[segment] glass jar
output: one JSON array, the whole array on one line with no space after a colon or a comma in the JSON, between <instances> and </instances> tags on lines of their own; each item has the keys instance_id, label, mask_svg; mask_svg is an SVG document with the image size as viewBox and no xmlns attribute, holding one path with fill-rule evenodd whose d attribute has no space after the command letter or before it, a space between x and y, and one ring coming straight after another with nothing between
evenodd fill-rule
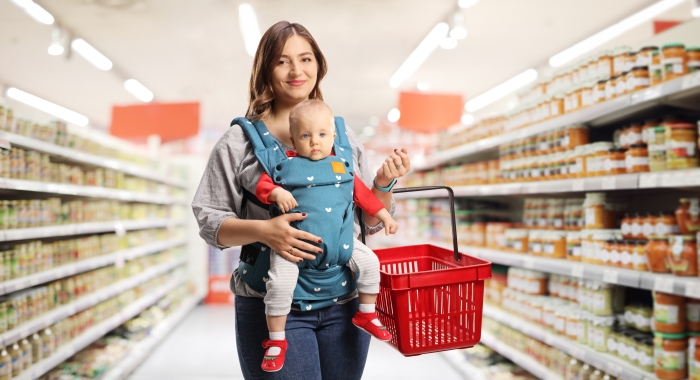
<instances>
[{"instance_id":1,"label":"glass jar","mask_svg":"<svg viewBox=\"0 0 700 380\"><path fill-rule=\"evenodd\" d=\"M626 71L619 75L618 79L616 82L616 86L615 90L616 94L616 98L625 95L627 92L627 75L630 73Z\"/></svg>"},{"instance_id":2,"label":"glass jar","mask_svg":"<svg viewBox=\"0 0 700 380\"><path fill-rule=\"evenodd\" d=\"M606 100L606 83L608 82L609 78L610 77L605 77L607 78L601 79L597 82L595 87L593 90L593 103L596 104L602 102Z\"/></svg>"},{"instance_id":3,"label":"glass jar","mask_svg":"<svg viewBox=\"0 0 700 380\"><path fill-rule=\"evenodd\" d=\"M642 128L642 143L645 144L649 144L649 134L654 132L653 128L662 124L662 120L658 119L646 119ZM654 136L652 136L652 141L654 138Z\"/></svg>"},{"instance_id":4,"label":"glass jar","mask_svg":"<svg viewBox=\"0 0 700 380\"><path fill-rule=\"evenodd\" d=\"M696 332L700 332L700 299L694 299L688 298L686 305L686 327L688 331L698 333Z\"/></svg>"},{"instance_id":5,"label":"glass jar","mask_svg":"<svg viewBox=\"0 0 700 380\"><path fill-rule=\"evenodd\" d=\"M543 256L551 258L567 258L566 239L566 231L548 231L543 234L542 243L542 250Z\"/></svg>"},{"instance_id":6,"label":"glass jar","mask_svg":"<svg viewBox=\"0 0 700 380\"><path fill-rule=\"evenodd\" d=\"M610 50L601 52L597 62L598 68L598 77L609 77L613 75L613 54Z\"/></svg>"},{"instance_id":7,"label":"glass jar","mask_svg":"<svg viewBox=\"0 0 700 380\"><path fill-rule=\"evenodd\" d=\"M592 317L588 334L589 345L599 352L607 352L607 341L612 330L612 327L615 321L615 317Z\"/></svg>"},{"instance_id":8,"label":"glass jar","mask_svg":"<svg viewBox=\"0 0 700 380\"><path fill-rule=\"evenodd\" d=\"M626 164L625 149L619 148L614 148L609 150L603 162L604 171L606 175L611 175L622 174L626 173Z\"/></svg>"},{"instance_id":9,"label":"glass jar","mask_svg":"<svg viewBox=\"0 0 700 380\"><path fill-rule=\"evenodd\" d=\"M566 237L567 247L567 253L566 258L573 261L581 261L581 256L582 252L581 251L581 232L569 232Z\"/></svg>"},{"instance_id":10,"label":"glass jar","mask_svg":"<svg viewBox=\"0 0 700 380\"><path fill-rule=\"evenodd\" d=\"M564 94L560 93L554 95L550 103L550 117L554 117L559 116L564 114Z\"/></svg>"},{"instance_id":11,"label":"glass jar","mask_svg":"<svg viewBox=\"0 0 700 380\"><path fill-rule=\"evenodd\" d=\"M663 81L675 79L684 75L687 73L685 45L680 43L672 43L663 45L661 52L661 60L663 68Z\"/></svg>"},{"instance_id":12,"label":"glass jar","mask_svg":"<svg viewBox=\"0 0 700 380\"><path fill-rule=\"evenodd\" d=\"M528 230L524 229L507 229L505 234L507 249L513 252L522 253L528 253Z\"/></svg>"},{"instance_id":13,"label":"glass jar","mask_svg":"<svg viewBox=\"0 0 700 380\"><path fill-rule=\"evenodd\" d=\"M672 334L656 332L654 338L654 363L655 361L654 372L659 380L682 380L686 378L687 374L686 358L688 343L685 333Z\"/></svg>"},{"instance_id":14,"label":"glass jar","mask_svg":"<svg viewBox=\"0 0 700 380\"><path fill-rule=\"evenodd\" d=\"M663 125L654 127L648 135L649 142L648 145L650 171L654 172L659 171L663 171L667 169L666 150L666 136L665 127Z\"/></svg>"},{"instance_id":15,"label":"glass jar","mask_svg":"<svg viewBox=\"0 0 700 380\"><path fill-rule=\"evenodd\" d=\"M689 369L689 380L700 380L700 334L696 333L690 333L689 345L688 350L689 356L688 354L689 361L688 365Z\"/></svg>"},{"instance_id":16,"label":"glass jar","mask_svg":"<svg viewBox=\"0 0 700 380\"><path fill-rule=\"evenodd\" d=\"M629 71L626 76L626 89L628 93L629 93L650 87L650 79L649 70L647 66L636 66Z\"/></svg>"},{"instance_id":17,"label":"glass jar","mask_svg":"<svg viewBox=\"0 0 700 380\"><path fill-rule=\"evenodd\" d=\"M658 50L653 52L652 51L651 63L649 67L650 81L651 86L657 85L663 82L664 78L663 73L663 67L661 59L661 55Z\"/></svg>"},{"instance_id":18,"label":"glass jar","mask_svg":"<svg viewBox=\"0 0 700 380\"><path fill-rule=\"evenodd\" d=\"M686 302L683 296L664 293L653 291L654 305L654 331L665 333L684 333L686 329Z\"/></svg>"},{"instance_id":19,"label":"glass jar","mask_svg":"<svg viewBox=\"0 0 700 380\"><path fill-rule=\"evenodd\" d=\"M649 266L645 248L647 241L643 240L633 240L630 244L634 268L633 269L641 271L649 271Z\"/></svg>"},{"instance_id":20,"label":"glass jar","mask_svg":"<svg viewBox=\"0 0 700 380\"><path fill-rule=\"evenodd\" d=\"M700 71L700 47L689 47L686 49L687 59L687 72L692 73Z\"/></svg>"},{"instance_id":21,"label":"glass jar","mask_svg":"<svg viewBox=\"0 0 700 380\"><path fill-rule=\"evenodd\" d=\"M653 234L657 236L663 236L665 237L674 234L678 234L680 231L676 222L675 214L666 212L661 212L663 213L659 213L655 220L654 229Z\"/></svg>"},{"instance_id":22,"label":"glass jar","mask_svg":"<svg viewBox=\"0 0 700 380\"><path fill-rule=\"evenodd\" d=\"M679 276L698 276L698 260L696 239L694 235L675 235L669 237L669 247L667 257L670 268L673 274Z\"/></svg>"},{"instance_id":23,"label":"glass jar","mask_svg":"<svg viewBox=\"0 0 700 380\"><path fill-rule=\"evenodd\" d=\"M605 87L605 100L609 100L613 99L617 97L617 85L618 79L622 78L618 75L613 75L615 76L610 77L608 81L606 82Z\"/></svg>"},{"instance_id":24,"label":"glass jar","mask_svg":"<svg viewBox=\"0 0 700 380\"><path fill-rule=\"evenodd\" d=\"M633 250L634 246L631 242L631 240L623 240L618 242L618 249L620 256L620 267L628 269L634 269L634 256Z\"/></svg>"},{"instance_id":25,"label":"glass jar","mask_svg":"<svg viewBox=\"0 0 700 380\"><path fill-rule=\"evenodd\" d=\"M650 271L656 273L670 273L670 268L667 261L669 246L667 238L660 236L651 236L645 247L645 253Z\"/></svg>"},{"instance_id":26,"label":"glass jar","mask_svg":"<svg viewBox=\"0 0 700 380\"><path fill-rule=\"evenodd\" d=\"M652 54L659 51L657 46L645 46L640 49L636 56L636 62L634 66L638 66L649 67L652 63Z\"/></svg>"},{"instance_id":27,"label":"glass jar","mask_svg":"<svg viewBox=\"0 0 700 380\"><path fill-rule=\"evenodd\" d=\"M666 125L665 132L666 160L667 169L681 169L694 168L698 166L698 159L697 144L698 136L696 126L689 123L679 123L675 124Z\"/></svg>"},{"instance_id":28,"label":"glass jar","mask_svg":"<svg viewBox=\"0 0 700 380\"><path fill-rule=\"evenodd\" d=\"M614 49L613 56L613 75L619 75L628 70L626 68L627 62L627 55L632 49L627 46L621 46L623 47L618 47Z\"/></svg>"},{"instance_id":29,"label":"glass jar","mask_svg":"<svg viewBox=\"0 0 700 380\"><path fill-rule=\"evenodd\" d=\"M649 155L646 144L633 144L625 153L625 169L627 173L640 173L649 171Z\"/></svg>"}]
</instances>

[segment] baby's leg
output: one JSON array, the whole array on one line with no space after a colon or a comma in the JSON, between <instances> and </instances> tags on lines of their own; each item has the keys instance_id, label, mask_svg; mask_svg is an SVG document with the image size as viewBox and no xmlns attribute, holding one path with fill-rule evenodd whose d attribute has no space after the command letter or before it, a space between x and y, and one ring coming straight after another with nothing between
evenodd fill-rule
<instances>
[{"instance_id":1,"label":"baby's leg","mask_svg":"<svg viewBox=\"0 0 700 380\"><path fill-rule=\"evenodd\" d=\"M266 284L267 293L264 299L268 324L268 329L272 332L279 332L284 331L286 322L286 317L290 310L299 272L297 264L287 260L274 251L270 251L270 269L268 273L269 278Z\"/></svg>"},{"instance_id":2,"label":"baby's leg","mask_svg":"<svg viewBox=\"0 0 700 380\"><path fill-rule=\"evenodd\" d=\"M377 295L379 291L380 276L379 271L379 261L376 255L365 245L358 240L354 238L354 245L351 259L349 260L348 265L353 271L359 273L358 281L359 303L360 301L359 309L352 321L356 326L364 330L379 339L385 341L391 340L392 336L382 324L377 317L375 307Z\"/></svg>"},{"instance_id":3,"label":"baby's leg","mask_svg":"<svg viewBox=\"0 0 700 380\"><path fill-rule=\"evenodd\" d=\"M263 342L263 347L267 348L262 364L262 370L269 372L277 372L283 367L287 345L285 333L286 321L291 306L294 289L296 285L299 271L296 263L290 262L271 249L270 256L270 268L266 285L267 292L264 301L266 305L266 316L270 339Z\"/></svg>"}]
</instances>

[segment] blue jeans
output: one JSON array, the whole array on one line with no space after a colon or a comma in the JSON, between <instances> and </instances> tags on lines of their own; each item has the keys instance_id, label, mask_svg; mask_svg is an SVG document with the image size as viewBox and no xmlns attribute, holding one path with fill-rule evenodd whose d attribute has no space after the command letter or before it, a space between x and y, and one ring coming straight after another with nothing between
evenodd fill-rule
<instances>
[{"instance_id":1,"label":"blue jeans","mask_svg":"<svg viewBox=\"0 0 700 380\"><path fill-rule=\"evenodd\" d=\"M263 340L269 338L265 315L265 305L262 298L235 296L236 326L236 342L240 366L245 379L286 380L346 380L361 379L369 349L370 335L354 326L351 321L359 306L359 300L355 299L342 305L336 305L326 308L307 312L292 311L288 314L286 325L286 338L289 344L284 366L280 371L272 373L262 372L261 365L265 351L262 346Z\"/></svg>"}]
</instances>

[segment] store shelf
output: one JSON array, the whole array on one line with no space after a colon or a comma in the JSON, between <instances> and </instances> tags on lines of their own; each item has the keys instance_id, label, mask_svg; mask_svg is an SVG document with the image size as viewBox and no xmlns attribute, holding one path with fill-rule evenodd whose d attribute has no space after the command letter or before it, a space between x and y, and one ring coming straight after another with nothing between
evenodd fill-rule
<instances>
[{"instance_id":1,"label":"store shelf","mask_svg":"<svg viewBox=\"0 0 700 380\"><path fill-rule=\"evenodd\" d=\"M700 169L690 169L655 173L627 174L582 178L576 179L548 180L529 182L498 184L458 186L452 187L456 197L476 196L513 195L562 193L592 191L621 190L655 188L667 188L700 187ZM447 193L443 190L427 190L429 191L395 194L396 199L437 198L447 197Z\"/></svg>"},{"instance_id":2,"label":"store shelf","mask_svg":"<svg viewBox=\"0 0 700 380\"><path fill-rule=\"evenodd\" d=\"M129 351L127 356L113 368L103 375L102 380L123 380L141 364L153 351L160 343L166 339L169 334L206 295L201 295L193 296L183 301L179 309L162 321L158 323L148 337L138 343Z\"/></svg>"},{"instance_id":3,"label":"store shelf","mask_svg":"<svg viewBox=\"0 0 700 380\"><path fill-rule=\"evenodd\" d=\"M550 273L559 274L636 288L660 291L666 293L681 295L692 298L700 298L700 277L684 277L625 269L599 265L588 264L562 259L552 259L508 252L480 247L459 246L460 252L481 258L498 264L535 270ZM401 245L410 245L431 244L452 250L452 245L447 243L429 240L409 240L401 239ZM396 240L385 236L374 236L369 240L385 246L396 246Z\"/></svg>"},{"instance_id":4,"label":"store shelf","mask_svg":"<svg viewBox=\"0 0 700 380\"><path fill-rule=\"evenodd\" d=\"M77 235L108 232L115 232L156 228L173 227L185 224L185 220L159 219L147 219L145 220L127 220L100 222L92 222L40 227L0 230L0 241L9 241L55 237Z\"/></svg>"},{"instance_id":5,"label":"store shelf","mask_svg":"<svg viewBox=\"0 0 700 380\"><path fill-rule=\"evenodd\" d=\"M515 363L540 379L545 380L562 380L563 377L552 371L529 356L502 342L496 338L490 333L490 332L483 330L481 337L481 343L489 347Z\"/></svg>"},{"instance_id":6,"label":"store shelf","mask_svg":"<svg viewBox=\"0 0 700 380\"><path fill-rule=\"evenodd\" d=\"M167 195L143 193L137 192L93 186L83 186L68 184L34 181L6 178L0 178L0 189L37 192L55 194L79 196L135 202L162 204L187 204L186 201L179 200Z\"/></svg>"},{"instance_id":7,"label":"store shelf","mask_svg":"<svg viewBox=\"0 0 700 380\"><path fill-rule=\"evenodd\" d=\"M18 380L33 380L38 378L95 341L109 332L137 315L141 312L154 304L169 292L179 285L185 282L185 279L175 279L144 296L128 306L117 314L98 324L88 329L82 334L66 344L62 346L52 355L33 365L18 376L12 378Z\"/></svg>"},{"instance_id":8,"label":"store shelf","mask_svg":"<svg viewBox=\"0 0 700 380\"><path fill-rule=\"evenodd\" d=\"M569 125L582 123L597 126L620 120L650 109L679 102L700 94L700 73L696 73L652 87L604 102L523 128L480 140L457 147L441 151L434 155L427 157L423 165L416 165L414 170L425 170L492 149L504 144Z\"/></svg>"},{"instance_id":9,"label":"store shelf","mask_svg":"<svg viewBox=\"0 0 700 380\"><path fill-rule=\"evenodd\" d=\"M151 279L167 272L179 266L183 265L188 261L186 257L174 261L161 264L151 267L136 275L126 279L117 282L93 293L80 298L73 302L56 308L31 320L26 322L15 328L4 333L0 334L0 341L6 346L14 342L68 317L137 286Z\"/></svg>"},{"instance_id":10,"label":"store shelf","mask_svg":"<svg viewBox=\"0 0 700 380\"><path fill-rule=\"evenodd\" d=\"M102 157L95 155L37 140L27 137L7 132L0 131L0 140L5 140L14 146L18 146L54 156L77 163L91 165L120 171L135 176L156 181L173 186L183 188L187 187L185 183L171 179L166 176L155 174L151 169L116 159Z\"/></svg>"},{"instance_id":11,"label":"store shelf","mask_svg":"<svg viewBox=\"0 0 700 380\"><path fill-rule=\"evenodd\" d=\"M450 350L448 351L444 351L439 353L447 363L465 379L470 380L488 380L487 375L483 369L476 366L468 361L462 351L463 350Z\"/></svg>"},{"instance_id":12,"label":"store shelf","mask_svg":"<svg viewBox=\"0 0 700 380\"><path fill-rule=\"evenodd\" d=\"M93 270L98 268L148 255L186 244L186 239L171 239L146 244L117 252L72 263L54 268L41 272L18 278L0 282L0 295L9 293L76 274Z\"/></svg>"},{"instance_id":13,"label":"store shelf","mask_svg":"<svg viewBox=\"0 0 700 380\"><path fill-rule=\"evenodd\" d=\"M601 353L571 340L548 331L541 327L528 322L516 316L512 313L505 312L489 305L484 305L483 315L491 318L502 324L517 330L537 340L541 341L608 373L623 380L657 380L654 374L642 370L634 366L627 362L607 353ZM482 343L490 346L485 339L485 332L482 332ZM510 359L520 365L514 358ZM497 351L506 356L504 353L494 348Z\"/></svg>"}]
</instances>

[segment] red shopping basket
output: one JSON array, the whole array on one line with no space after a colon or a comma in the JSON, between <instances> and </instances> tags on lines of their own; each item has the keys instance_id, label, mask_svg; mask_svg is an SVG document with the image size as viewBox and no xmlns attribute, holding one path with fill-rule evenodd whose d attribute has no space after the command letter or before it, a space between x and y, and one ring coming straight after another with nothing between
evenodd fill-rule
<instances>
[{"instance_id":1,"label":"red shopping basket","mask_svg":"<svg viewBox=\"0 0 700 380\"><path fill-rule=\"evenodd\" d=\"M403 355L408 356L471 347L480 342L483 304L484 280L491 277L491 263L482 259L459 253L457 243L453 193L451 188L442 186L394 189L394 193L447 189L450 198L453 244L454 251L427 244L375 250L380 262L381 277L380 292L377 301L377 315L393 336L390 343ZM362 236L364 242L364 230Z\"/></svg>"}]
</instances>

